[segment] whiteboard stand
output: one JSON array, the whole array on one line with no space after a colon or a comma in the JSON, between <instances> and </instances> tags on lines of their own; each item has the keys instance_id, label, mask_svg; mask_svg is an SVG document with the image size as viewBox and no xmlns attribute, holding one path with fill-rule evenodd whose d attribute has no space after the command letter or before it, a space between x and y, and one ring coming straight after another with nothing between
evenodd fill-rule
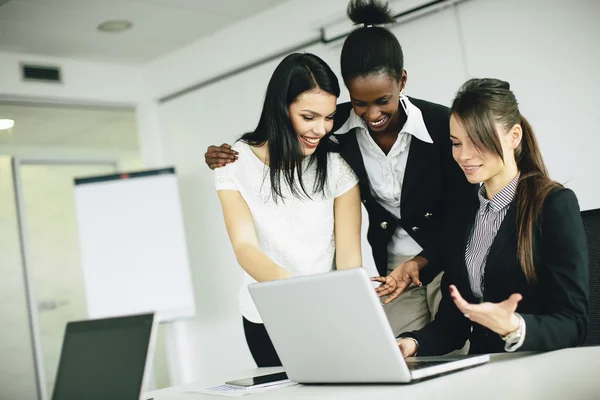
<instances>
[{"instance_id":1,"label":"whiteboard stand","mask_svg":"<svg viewBox=\"0 0 600 400\"><path fill-rule=\"evenodd\" d=\"M155 311L159 322L165 327L165 345L171 385L179 385L193 380L191 360L191 343L186 322L195 316L195 300L192 285L177 179L174 167L152 170L75 179L75 198L88 317L99 318Z\"/></svg>"},{"instance_id":2,"label":"whiteboard stand","mask_svg":"<svg viewBox=\"0 0 600 400\"><path fill-rule=\"evenodd\" d=\"M191 358L192 351L190 351L192 348L189 331L185 320L182 319L164 323L165 333L165 340L166 352L169 374L170 386L176 386L183 385L197 380L194 376L193 372L192 357Z\"/></svg>"}]
</instances>

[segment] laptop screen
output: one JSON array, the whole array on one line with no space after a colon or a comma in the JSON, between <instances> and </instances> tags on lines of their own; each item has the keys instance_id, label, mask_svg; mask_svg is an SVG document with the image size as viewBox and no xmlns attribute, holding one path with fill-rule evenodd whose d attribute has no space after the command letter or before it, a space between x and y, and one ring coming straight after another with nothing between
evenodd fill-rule
<instances>
[{"instance_id":1,"label":"laptop screen","mask_svg":"<svg viewBox=\"0 0 600 400\"><path fill-rule=\"evenodd\" d=\"M138 400L140 396L152 330L154 314L146 314L132 316L72 322L67 324L52 400L90 399Z\"/></svg>"}]
</instances>

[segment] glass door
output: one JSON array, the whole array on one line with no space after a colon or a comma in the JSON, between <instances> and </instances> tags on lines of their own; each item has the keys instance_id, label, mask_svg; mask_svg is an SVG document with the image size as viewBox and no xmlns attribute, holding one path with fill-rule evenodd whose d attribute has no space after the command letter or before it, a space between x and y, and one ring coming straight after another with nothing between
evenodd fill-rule
<instances>
[{"instance_id":1,"label":"glass door","mask_svg":"<svg viewBox=\"0 0 600 400\"><path fill-rule=\"evenodd\" d=\"M113 173L118 170L117 163L112 161L101 162L39 161L14 159L13 164L19 221L21 228L26 287L30 301L30 320L37 373L39 398L43 400L51 397L65 328L67 321L86 319L86 306L78 239L74 194L74 178Z\"/></svg>"}]
</instances>

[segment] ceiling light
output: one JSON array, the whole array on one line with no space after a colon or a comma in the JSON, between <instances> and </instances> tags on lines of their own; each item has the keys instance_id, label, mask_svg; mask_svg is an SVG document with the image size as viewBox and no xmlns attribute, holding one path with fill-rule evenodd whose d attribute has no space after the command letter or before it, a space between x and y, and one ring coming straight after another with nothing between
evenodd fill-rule
<instances>
[{"instance_id":1,"label":"ceiling light","mask_svg":"<svg viewBox=\"0 0 600 400\"><path fill-rule=\"evenodd\" d=\"M15 121L11 119L0 119L0 130L8 130L14 127Z\"/></svg>"},{"instance_id":2,"label":"ceiling light","mask_svg":"<svg viewBox=\"0 0 600 400\"><path fill-rule=\"evenodd\" d=\"M102 32L114 33L118 33L123 32L130 29L133 25L132 21L125 20L110 20L102 23L98 25L97 29Z\"/></svg>"}]
</instances>

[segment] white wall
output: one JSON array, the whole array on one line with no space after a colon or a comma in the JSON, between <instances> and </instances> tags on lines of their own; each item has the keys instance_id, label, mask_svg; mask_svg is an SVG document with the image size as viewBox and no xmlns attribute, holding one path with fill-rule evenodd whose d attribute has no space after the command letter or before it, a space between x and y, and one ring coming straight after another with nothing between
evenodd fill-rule
<instances>
[{"instance_id":1,"label":"white wall","mask_svg":"<svg viewBox=\"0 0 600 400\"><path fill-rule=\"evenodd\" d=\"M557 0L504 0L500 2L492 0L473 0L465 3L459 8L469 75L480 77L489 76L502 78L509 81L520 104L521 111L533 126L540 144L545 161L553 178L573 189L577 195L582 209L600 208L600 190L594 182L598 182L597 172L600 168L597 150L600 146L600 130L596 122L597 111L596 98L600 90L600 81L597 75L600 68L600 2L593 0L561 1ZM481 16L486 16L484 23L480 23Z\"/></svg>"},{"instance_id":2,"label":"white wall","mask_svg":"<svg viewBox=\"0 0 600 400\"><path fill-rule=\"evenodd\" d=\"M393 29L403 45L408 79L407 91L410 95L448 105L461 84L469 77L495 77L510 80L524 112L536 129L548 164L553 175L575 190L583 208L600 207L600 193L595 185L589 185L600 163L593 158L592 149L600 147L600 137L594 124L591 95L599 90L595 72L600 66L596 40L600 35L600 28L592 23L600 17L598 2L590 0L568 2L532 0L469 0L453 8L443 10L406 23ZM188 328L193 342L194 374L198 378L221 372L232 373L252 365L244 340L237 304L237 294L241 275L225 231L220 208L212 183L212 172L205 166L203 156L208 145L231 142L256 125L267 81L278 60L272 62L163 104L159 108L159 123L162 140L169 148L168 160L176 164L181 180L182 199L199 317ZM332 21L344 16L346 1L324 2L294 0L271 11L248 20L149 65L144 76L153 84L148 93L157 98L269 54L310 37L317 23ZM338 42L328 46L318 45L308 49L325 59L339 76L339 54L342 44ZM345 92L340 100L349 98Z\"/></svg>"},{"instance_id":3,"label":"white wall","mask_svg":"<svg viewBox=\"0 0 600 400\"><path fill-rule=\"evenodd\" d=\"M262 13L242 21L228 28L182 48L145 66L144 80L147 84L148 95L153 98L158 98L251 62L286 49L319 36L319 29L333 21L343 19L348 0L293 0L285 2Z\"/></svg>"}]
</instances>

